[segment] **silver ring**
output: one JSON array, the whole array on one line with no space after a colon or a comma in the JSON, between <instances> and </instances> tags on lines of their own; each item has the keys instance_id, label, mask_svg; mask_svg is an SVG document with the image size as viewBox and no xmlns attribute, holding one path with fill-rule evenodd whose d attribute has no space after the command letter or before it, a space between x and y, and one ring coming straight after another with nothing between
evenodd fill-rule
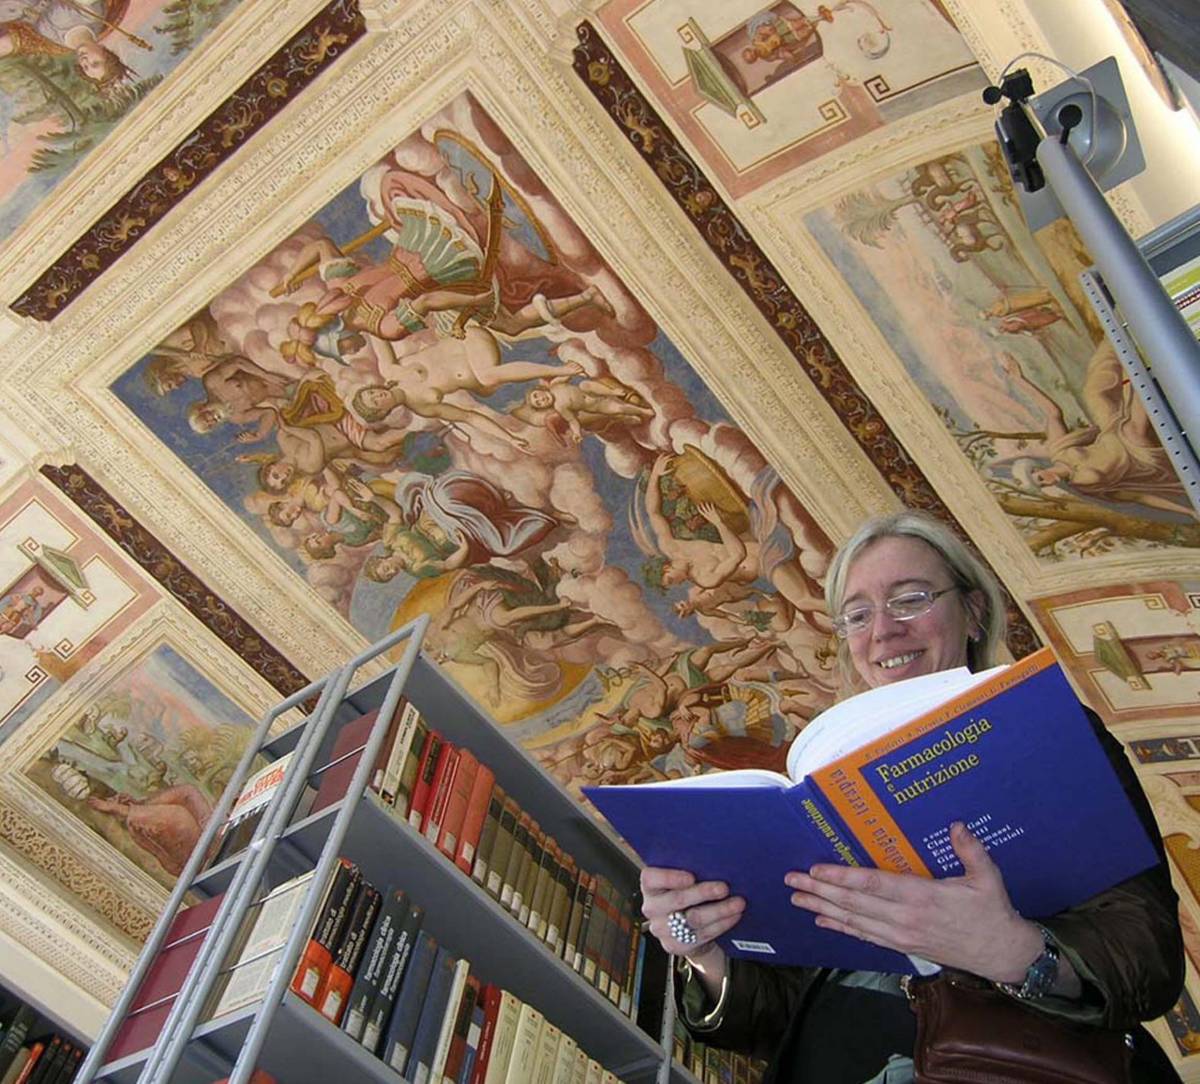
<instances>
[{"instance_id":1,"label":"silver ring","mask_svg":"<svg viewBox=\"0 0 1200 1084\"><path fill-rule=\"evenodd\" d=\"M668 929L672 937L681 944L689 946L697 943L698 935L685 916L683 912L673 911L667 917Z\"/></svg>"}]
</instances>

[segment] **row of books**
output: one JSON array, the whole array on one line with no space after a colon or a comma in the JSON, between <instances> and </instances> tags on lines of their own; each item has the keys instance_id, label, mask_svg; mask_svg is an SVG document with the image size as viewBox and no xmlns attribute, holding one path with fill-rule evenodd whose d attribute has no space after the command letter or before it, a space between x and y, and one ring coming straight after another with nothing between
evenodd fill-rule
<instances>
[{"instance_id":1,"label":"row of books","mask_svg":"<svg viewBox=\"0 0 1200 1084\"><path fill-rule=\"evenodd\" d=\"M537 1010L496 985L483 983L466 960L457 957L423 928L424 909L397 887L382 893L362 877L353 861L340 859L325 891L316 922L290 984L292 992L409 1080L442 1084L522 1084L532 1081L616 1081ZM212 1018L232 1012L262 997L312 876L309 872L278 887L257 903L206 1014Z\"/></svg>"},{"instance_id":2,"label":"row of books","mask_svg":"<svg viewBox=\"0 0 1200 1084\"><path fill-rule=\"evenodd\" d=\"M700 1084L760 1084L767 1063L752 1058L747 1055L719 1049L694 1039L678 1017L675 1022L673 1056L674 1061L688 1069Z\"/></svg>"},{"instance_id":3,"label":"row of books","mask_svg":"<svg viewBox=\"0 0 1200 1084\"><path fill-rule=\"evenodd\" d=\"M642 940L633 905L606 878L583 870L496 781L494 772L466 747L455 745L427 724L414 704L402 699L393 715L367 783L378 799L478 883L528 929L628 1015L635 1018ZM344 724L334 740L329 760L312 774L316 783L295 815L313 814L343 799L379 713L372 712ZM214 861L221 860L247 845L272 794L287 776L287 760L281 758L248 780L233 806Z\"/></svg>"},{"instance_id":4,"label":"row of books","mask_svg":"<svg viewBox=\"0 0 1200 1084\"><path fill-rule=\"evenodd\" d=\"M74 1078L81 1064L85 1051L73 1041L59 1034L47 1031L42 1025L42 1017L33 1006L22 1003L13 1006L0 1026L0 1084L66 1084Z\"/></svg>"}]
</instances>

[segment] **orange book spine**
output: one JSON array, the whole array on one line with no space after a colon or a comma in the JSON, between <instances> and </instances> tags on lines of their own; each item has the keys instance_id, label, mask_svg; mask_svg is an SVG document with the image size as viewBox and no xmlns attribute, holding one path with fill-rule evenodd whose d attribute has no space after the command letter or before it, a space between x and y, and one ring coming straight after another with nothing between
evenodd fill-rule
<instances>
[{"instance_id":1,"label":"orange book spine","mask_svg":"<svg viewBox=\"0 0 1200 1084\"><path fill-rule=\"evenodd\" d=\"M458 843L476 778L480 765L478 760L467 748L460 748L453 778L448 785L448 794L436 846L453 862L457 855Z\"/></svg>"}]
</instances>

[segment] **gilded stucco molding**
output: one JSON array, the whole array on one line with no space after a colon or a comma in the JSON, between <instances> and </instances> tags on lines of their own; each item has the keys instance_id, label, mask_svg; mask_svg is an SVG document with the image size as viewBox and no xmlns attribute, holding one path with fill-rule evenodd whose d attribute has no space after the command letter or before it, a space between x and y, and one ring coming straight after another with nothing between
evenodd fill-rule
<instances>
[{"instance_id":1,"label":"gilded stucco molding","mask_svg":"<svg viewBox=\"0 0 1200 1084\"><path fill-rule=\"evenodd\" d=\"M37 870L79 899L72 903L63 902L63 914L79 913L78 908L82 901L120 932L135 941L145 940L162 905L161 899L155 911L149 911L136 904L114 889L111 881L29 820L23 812L12 806L4 796L0 796L0 839L18 856L23 868Z\"/></svg>"},{"instance_id":2,"label":"gilded stucco molding","mask_svg":"<svg viewBox=\"0 0 1200 1084\"><path fill-rule=\"evenodd\" d=\"M284 42L290 32L308 20L328 0L276 0L272 3L241 4L172 74L169 80L125 119L114 137L105 141L39 206L33 216L0 247L0 282L5 283L5 306L110 206L115 196L133 186L150 164L160 157L164 147L174 146L190 132L198 119L217 107L237 84Z\"/></svg>"},{"instance_id":3,"label":"gilded stucco molding","mask_svg":"<svg viewBox=\"0 0 1200 1084\"><path fill-rule=\"evenodd\" d=\"M732 302L726 270L691 241L689 224L621 142L614 139L610 121L589 101L581 101L570 73L554 65L522 63L527 54L521 42L500 39L489 27L480 32L477 45L490 71L501 70L504 77L476 93L495 114L511 118L510 137L682 351L737 422L756 443L826 530L838 537L870 511L889 506L892 495L759 314L748 304ZM622 221L621 248L609 239L607 223ZM531 94L546 108L526 110ZM505 88L505 100L499 100L494 87Z\"/></svg>"},{"instance_id":4,"label":"gilded stucco molding","mask_svg":"<svg viewBox=\"0 0 1200 1084\"><path fill-rule=\"evenodd\" d=\"M137 954L138 942L105 929L100 924L78 912L49 881L16 860L0 844L0 928L11 938L76 986L106 1004L113 1004L124 985Z\"/></svg>"},{"instance_id":5,"label":"gilded stucco molding","mask_svg":"<svg viewBox=\"0 0 1200 1084\"><path fill-rule=\"evenodd\" d=\"M731 304L726 276L706 255L693 252L678 218L606 121L559 64L540 52L527 34L505 23L506 38L477 9L461 9L406 41L394 35L361 43L337 74L297 102L296 124L264 133L54 323L54 333L22 357L0 356L27 408L77 446L81 464L105 464L103 477L132 512L307 672L359 642L357 635L317 603L305 585L245 531L234 540L220 525L226 513L197 480L165 461L150 437L105 390L112 378L365 169L403 134L469 84L501 120L581 224L662 321L664 326L818 517L838 533L853 516L890 498L875 472L855 452L843 429L746 303ZM617 253L604 235L618 220L632 237ZM503 101L484 87L503 87ZM412 17L427 20L427 7Z\"/></svg>"}]
</instances>

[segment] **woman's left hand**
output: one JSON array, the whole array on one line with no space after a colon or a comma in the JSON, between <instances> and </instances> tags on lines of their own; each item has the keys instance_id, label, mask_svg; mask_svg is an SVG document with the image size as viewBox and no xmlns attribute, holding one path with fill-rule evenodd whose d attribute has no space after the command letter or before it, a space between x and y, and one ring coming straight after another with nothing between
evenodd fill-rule
<instances>
[{"instance_id":1,"label":"woman's left hand","mask_svg":"<svg viewBox=\"0 0 1200 1084\"><path fill-rule=\"evenodd\" d=\"M954 823L950 832L951 844L965 871L961 877L934 879L879 870L828 865L814 865L808 874L792 871L784 880L793 890L792 904L816 913L816 924L900 952L973 973L989 980L1020 984L1029 965L1042 951L1043 939L1037 925L1021 917L1013 908L999 870L983 846L961 823Z\"/></svg>"}]
</instances>

